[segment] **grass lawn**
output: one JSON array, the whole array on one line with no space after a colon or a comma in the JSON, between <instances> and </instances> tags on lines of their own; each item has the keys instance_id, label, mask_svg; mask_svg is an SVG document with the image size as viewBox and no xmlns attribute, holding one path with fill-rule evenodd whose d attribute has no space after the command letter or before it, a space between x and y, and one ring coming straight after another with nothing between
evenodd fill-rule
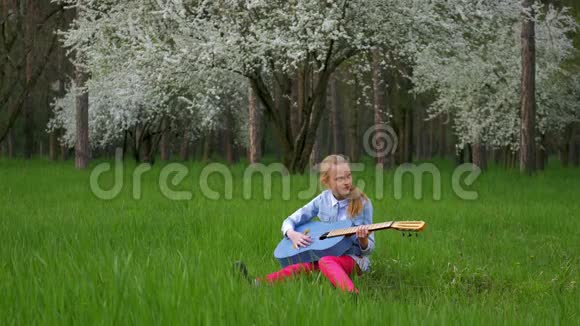
<instances>
[{"instance_id":1,"label":"grass lawn","mask_svg":"<svg viewBox=\"0 0 580 326\"><path fill-rule=\"evenodd\" d=\"M99 199L89 190L90 171L75 171L72 162L0 160L0 325L59 324L275 324L303 325L340 323L352 325L405 323L420 324L578 324L580 319L579 271L580 235L580 168L561 168L555 160L547 170L531 178L522 176L516 171L493 167L468 188L478 192L477 200L461 200L451 189L452 166L447 162L436 162L441 169L441 200L432 199L431 177L424 178L422 199L414 199L410 176L406 176L403 197L396 200L393 195L393 172L386 171L381 181L385 189L383 198L377 198L376 179L373 169L355 173L355 179L365 181L365 191L373 201L375 222L394 220L425 220L428 228L418 237L402 237L397 231L381 231L376 234L376 248L371 258L373 271L353 280L362 293L358 298L338 292L318 273L273 286L254 288L232 276L231 264L243 258L252 274L263 275L279 269L272 253L281 236L280 228L282 220L307 201L296 195L307 186L307 176L291 176L291 199L282 199L280 176L273 179L272 198L265 200L257 176L251 199L242 198L244 165L233 166L233 199L224 199L223 178L214 174L208 178L209 185L222 196L217 200L206 198L200 191L199 181L203 163L187 163L188 178L170 189L192 191L192 199L179 201L167 199L159 188L160 163L144 174L140 199L134 199L132 181L135 164L127 163L124 169L122 192L112 200ZM112 184L113 173L105 173L100 180L103 189Z\"/></svg>"}]
</instances>

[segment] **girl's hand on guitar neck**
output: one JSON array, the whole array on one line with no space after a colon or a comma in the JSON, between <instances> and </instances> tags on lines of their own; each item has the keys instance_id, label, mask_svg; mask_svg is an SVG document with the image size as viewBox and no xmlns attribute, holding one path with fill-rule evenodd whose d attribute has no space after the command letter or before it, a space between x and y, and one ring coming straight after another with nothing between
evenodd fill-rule
<instances>
[{"instance_id":1,"label":"girl's hand on guitar neck","mask_svg":"<svg viewBox=\"0 0 580 326\"><path fill-rule=\"evenodd\" d=\"M306 247L312 243L312 239L307 235L299 232L293 231L295 230L289 229L286 234L290 240L291 240L294 247L297 248L302 247Z\"/></svg>"},{"instance_id":2,"label":"girl's hand on guitar neck","mask_svg":"<svg viewBox=\"0 0 580 326\"><path fill-rule=\"evenodd\" d=\"M361 249L365 250L368 246L368 237L371 233L368 229L369 225L360 225L357 229L356 233Z\"/></svg>"}]
</instances>

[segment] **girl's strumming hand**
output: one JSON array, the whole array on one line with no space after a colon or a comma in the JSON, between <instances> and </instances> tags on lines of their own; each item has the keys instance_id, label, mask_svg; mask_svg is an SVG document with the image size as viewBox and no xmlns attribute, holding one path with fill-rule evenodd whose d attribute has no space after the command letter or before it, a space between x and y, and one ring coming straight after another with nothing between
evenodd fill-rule
<instances>
[{"instance_id":1,"label":"girl's strumming hand","mask_svg":"<svg viewBox=\"0 0 580 326\"><path fill-rule=\"evenodd\" d=\"M312 243L312 239L309 236L299 232L297 232L293 230L288 230L286 234L291 241L292 241L293 245L295 248L302 247L306 247Z\"/></svg>"}]
</instances>

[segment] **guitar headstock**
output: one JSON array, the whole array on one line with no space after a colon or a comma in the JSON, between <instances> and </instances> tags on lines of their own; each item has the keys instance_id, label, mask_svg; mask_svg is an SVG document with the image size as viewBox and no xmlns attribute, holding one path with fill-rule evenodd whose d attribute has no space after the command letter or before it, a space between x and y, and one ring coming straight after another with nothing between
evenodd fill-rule
<instances>
[{"instance_id":1,"label":"guitar headstock","mask_svg":"<svg viewBox=\"0 0 580 326\"><path fill-rule=\"evenodd\" d=\"M390 227L391 228L400 231L416 232L420 232L424 230L426 223L422 221L394 221Z\"/></svg>"}]
</instances>

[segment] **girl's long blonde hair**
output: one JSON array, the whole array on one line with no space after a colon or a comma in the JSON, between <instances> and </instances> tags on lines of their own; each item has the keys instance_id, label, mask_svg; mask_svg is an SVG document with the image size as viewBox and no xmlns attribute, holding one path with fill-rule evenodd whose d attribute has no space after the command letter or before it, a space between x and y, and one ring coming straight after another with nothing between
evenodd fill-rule
<instances>
[{"instance_id":1,"label":"girl's long blonde hair","mask_svg":"<svg viewBox=\"0 0 580 326\"><path fill-rule=\"evenodd\" d=\"M330 177L330 171L333 166L344 163L349 164L348 159L341 155L334 154L326 156L320 164L320 181L322 185L327 185ZM349 200L349 204L347 209L349 217L352 218L358 215L362 212L363 208L363 198L365 202L369 198L359 189L353 185L350 193L348 197Z\"/></svg>"}]
</instances>

